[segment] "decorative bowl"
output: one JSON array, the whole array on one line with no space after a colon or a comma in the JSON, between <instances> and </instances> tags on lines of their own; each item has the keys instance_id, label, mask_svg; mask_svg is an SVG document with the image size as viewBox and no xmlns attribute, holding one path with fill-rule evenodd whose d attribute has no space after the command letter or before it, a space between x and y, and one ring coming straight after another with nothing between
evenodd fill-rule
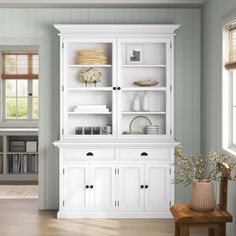
<instances>
[{"instance_id":1,"label":"decorative bowl","mask_svg":"<svg viewBox=\"0 0 236 236\"><path fill-rule=\"evenodd\" d=\"M145 87L158 85L159 83L156 79L150 78L149 78L142 80L134 81L135 86L136 85Z\"/></svg>"}]
</instances>

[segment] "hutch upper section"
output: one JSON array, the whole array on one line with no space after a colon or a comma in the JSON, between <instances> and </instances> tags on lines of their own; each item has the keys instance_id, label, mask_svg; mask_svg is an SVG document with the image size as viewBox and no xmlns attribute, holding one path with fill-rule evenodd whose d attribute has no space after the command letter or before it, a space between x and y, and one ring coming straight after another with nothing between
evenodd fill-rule
<instances>
[{"instance_id":1,"label":"hutch upper section","mask_svg":"<svg viewBox=\"0 0 236 236\"><path fill-rule=\"evenodd\" d=\"M61 61L61 134L60 140L69 140L73 139L86 140L173 140L173 112L174 40L175 31L180 25L55 25L56 29L60 31Z\"/></svg>"}]
</instances>

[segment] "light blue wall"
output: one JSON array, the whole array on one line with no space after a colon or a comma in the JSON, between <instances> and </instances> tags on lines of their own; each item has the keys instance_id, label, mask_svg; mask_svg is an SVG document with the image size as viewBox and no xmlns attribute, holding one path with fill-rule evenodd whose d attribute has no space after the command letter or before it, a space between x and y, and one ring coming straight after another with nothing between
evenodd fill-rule
<instances>
[{"instance_id":1,"label":"light blue wall","mask_svg":"<svg viewBox=\"0 0 236 236\"><path fill-rule=\"evenodd\" d=\"M200 153L200 137L201 133L200 120L201 111L200 106L200 89L201 71L200 67L201 49L201 9L86 9L0 9L0 38L41 38L45 45L45 58L43 58L43 64L45 71L45 76L46 88L44 92L44 97L45 101L43 109L46 113L45 129L46 133L46 137L44 149L46 154L45 157L45 205L40 207L51 208L58 208L58 154L56 149L52 145L53 141L58 139L59 135L59 39L56 32L52 26L53 24L74 23L119 23L123 24L127 23L136 24L143 23L147 24L151 23L162 24L180 24L181 28L178 30L176 38L175 69L175 129L175 136L183 145L185 153ZM188 201L189 190L179 186L176 191L176 198L178 202Z\"/></svg>"},{"instance_id":2,"label":"light blue wall","mask_svg":"<svg viewBox=\"0 0 236 236\"><path fill-rule=\"evenodd\" d=\"M221 38L222 29L220 26L224 16L236 9L236 0L209 0L203 7L202 34L202 48L203 46L202 55L202 125L202 150L205 154L211 149L222 149L221 142L221 86L221 49L222 51ZM231 182L229 190L229 211L233 214L235 222L236 216L236 182ZM236 229L236 223L228 225L228 235L231 236L235 235ZM236 13L235 18L236 20Z\"/></svg>"}]
</instances>

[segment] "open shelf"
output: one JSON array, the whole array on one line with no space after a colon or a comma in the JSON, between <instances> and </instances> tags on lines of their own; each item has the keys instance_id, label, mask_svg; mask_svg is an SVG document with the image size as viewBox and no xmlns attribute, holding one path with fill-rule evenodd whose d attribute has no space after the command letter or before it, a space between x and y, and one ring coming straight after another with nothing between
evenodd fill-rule
<instances>
[{"instance_id":1,"label":"open shelf","mask_svg":"<svg viewBox=\"0 0 236 236\"><path fill-rule=\"evenodd\" d=\"M37 152L7 152L7 154L20 154L18 155L23 154L36 155L39 153Z\"/></svg>"},{"instance_id":2,"label":"open shelf","mask_svg":"<svg viewBox=\"0 0 236 236\"><path fill-rule=\"evenodd\" d=\"M9 172L5 175L16 176L37 176L38 174L38 172L32 173L9 173Z\"/></svg>"},{"instance_id":3,"label":"open shelf","mask_svg":"<svg viewBox=\"0 0 236 236\"><path fill-rule=\"evenodd\" d=\"M121 66L124 68L146 68L144 67L149 68L164 68L167 66L165 65L147 65L143 64L139 65L141 64L135 65L129 65L125 64Z\"/></svg>"},{"instance_id":4,"label":"open shelf","mask_svg":"<svg viewBox=\"0 0 236 236\"><path fill-rule=\"evenodd\" d=\"M165 91L168 89L165 87L158 87L155 86L151 87L127 87L121 89L124 91Z\"/></svg>"},{"instance_id":5,"label":"open shelf","mask_svg":"<svg viewBox=\"0 0 236 236\"><path fill-rule=\"evenodd\" d=\"M72 92L75 91L75 92L78 91L112 91L113 88L111 87L82 87L78 88L68 88L67 90Z\"/></svg>"},{"instance_id":6,"label":"open shelf","mask_svg":"<svg viewBox=\"0 0 236 236\"><path fill-rule=\"evenodd\" d=\"M109 115L113 113L111 112L68 112L68 115L90 115L92 114L97 115L95 114L102 115Z\"/></svg>"},{"instance_id":7,"label":"open shelf","mask_svg":"<svg viewBox=\"0 0 236 236\"><path fill-rule=\"evenodd\" d=\"M164 115L167 113L165 112L152 111L148 112L142 111L138 112L130 111L124 111L123 110L122 115Z\"/></svg>"},{"instance_id":8,"label":"open shelf","mask_svg":"<svg viewBox=\"0 0 236 236\"><path fill-rule=\"evenodd\" d=\"M0 135L0 181L37 181L38 173L38 160L39 156L38 149L38 138L37 133L33 132L7 132Z\"/></svg>"},{"instance_id":9,"label":"open shelf","mask_svg":"<svg viewBox=\"0 0 236 236\"><path fill-rule=\"evenodd\" d=\"M71 64L73 65L68 65L69 68L74 68L89 67L95 67L100 68L98 67L103 68L109 68L113 66L110 64L106 65L88 64L89 65L81 64Z\"/></svg>"}]
</instances>

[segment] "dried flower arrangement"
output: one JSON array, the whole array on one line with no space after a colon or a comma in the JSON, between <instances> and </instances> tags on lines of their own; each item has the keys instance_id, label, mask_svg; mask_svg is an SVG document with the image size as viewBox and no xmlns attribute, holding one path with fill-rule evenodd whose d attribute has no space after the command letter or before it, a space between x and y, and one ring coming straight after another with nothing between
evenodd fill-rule
<instances>
[{"instance_id":1,"label":"dried flower arrangement","mask_svg":"<svg viewBox=\"0 0 236 236\"><path fill-rule=\"evenodd\" d=\"M181 146L177 146L175 149L176 162L174 163L175 167L175 176L174 183L178 184L181 183L186 186L190 184L195 180L201 181L202 180L207 180L211 181L220 180L221 176L221 173L218 167L217 163L225 163L229 166L230 172L229 179L234 181L236 180L236 176L232 174L231 170L236 166L236 163L233 163L231 154L218 152L214 151L210 151L206 159L201 153L196 156L187 156L183 155L181 150Z\"/></svg>"}]
</instances>

